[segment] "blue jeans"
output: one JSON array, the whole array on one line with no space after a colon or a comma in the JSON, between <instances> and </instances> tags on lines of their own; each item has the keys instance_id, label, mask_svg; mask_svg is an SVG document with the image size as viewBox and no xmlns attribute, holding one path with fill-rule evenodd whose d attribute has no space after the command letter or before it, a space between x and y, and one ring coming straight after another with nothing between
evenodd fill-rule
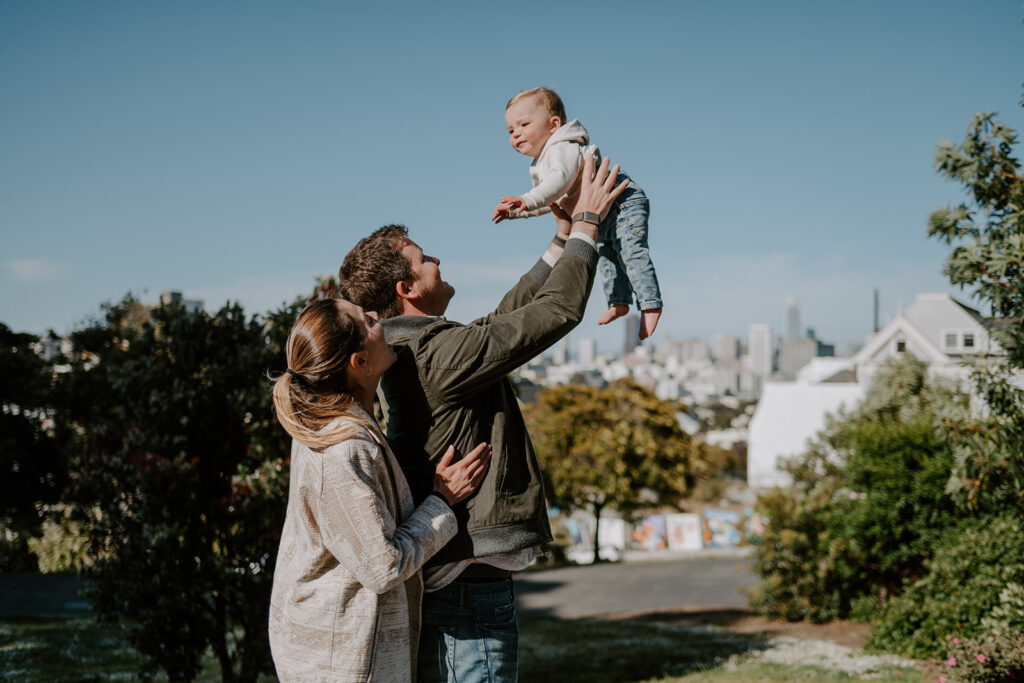
<instances>
[{"instance_id":1,"label":"blue jeans","mask_svg":"<svg viewBox=\"0 0 1024 683\"><path fill-rule=\"evenodd\" d=\"M424 594L422 608L422 627L419 646L418 679L421 683L514 683L518 678L518 628L512 579L485 583L475 583L456 581L441 589Z\"/></svg>"},{"instance_id":2,"label":"blue jeans","mask_svg":"<svg viewBox=\"0 0 1024 683\"><path fill-rule=\"evenodd\" d=\"M640 311L662 308L662 300L659 284L649 252L648 241L649 200L641 187L631 180L629 184L599 227L598 235L599 271L609 306L620 304L630 305L635 302ZM629 177L621 172L616 180L620 182Z\"/></svg>"}]
</instances>

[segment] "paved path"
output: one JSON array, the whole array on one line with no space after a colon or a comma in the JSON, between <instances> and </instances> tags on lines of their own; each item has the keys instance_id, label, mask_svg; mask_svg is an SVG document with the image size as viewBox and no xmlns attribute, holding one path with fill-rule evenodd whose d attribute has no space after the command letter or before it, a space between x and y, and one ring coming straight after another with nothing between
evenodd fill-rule
<instances>
[{"instance_id":1,"label":"paved path","mask_svg":"<svg viewBox=\"0 0 1024 683\"><path fill-rule=\"evenodd\" d=\"M749 602L742 590L758 584L757 576L751 571L751 558L742 556L671 559L655 562L630 562L523 572L515 576L519 616L553 616L561 618L576 618L624 612L679 608L746 608Z\"/></svg>"},{"instance_id":2,"label":"paved path","mask_svg":"<svg viewBox=\"0 0 1024 683\"><path fill-rule=\"evenodd\" d=\"M0 615L67 616L88 614L89 606L79 594L84 582L77 575L5 574L0 576Z\"/></svg>"},{"instance_id":3,"label":"paved path","mask_svg":"<svg viewBox=\"0 0 1024 683\"><path fill-rule=\"evenodd\" d=\"M750 558L741 556L680 558L670 557L651 562L628 562L517 573L515 581L520 615L574 618L623 612L678 608L740 608L748 606L742 590L758 583L750 568ZM88 613L88 606L79 595L83 582L75 575L0 575L0 615L79 615Z\"/></svg>"}]
</instances>

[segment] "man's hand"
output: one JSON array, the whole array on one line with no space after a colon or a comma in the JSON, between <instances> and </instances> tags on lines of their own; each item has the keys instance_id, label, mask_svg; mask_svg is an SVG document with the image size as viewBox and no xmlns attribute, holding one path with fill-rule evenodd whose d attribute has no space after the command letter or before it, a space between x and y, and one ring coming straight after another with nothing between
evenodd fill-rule
<instances>
[{"instance_id":1,"label":"man's hand","mask_svg":"<svg viewBox=\"0 0 1024 683\"><path fill-rule=\"evenodd\" d=\"M618 163L609 169L610 157L605 157L595 172L593 156L587 155L584 161L580 191L578 197L574 202L563 200L560 204L562 210L571 215L583 212L597 213L603 219L610 210L615 199L625 190L629 182L628 178L615 185L620 169ZM597 226L591 223L575 222L572 227L574 232L582 232L596 240Z\"/></svg>"},{"instance_id":2,"label":"man's hand","mask_svg":"<svg viewBox=\"0 0 1024 683\"><path fill-rule=\"evenodd\" d=\"M571 214L564 209L562 204L552 202L549 206L556 221L557 229L557 235L563 239L567 239L571 231ZM563 198L563 203L566 201Z\"/></svg>"}]
</instances>

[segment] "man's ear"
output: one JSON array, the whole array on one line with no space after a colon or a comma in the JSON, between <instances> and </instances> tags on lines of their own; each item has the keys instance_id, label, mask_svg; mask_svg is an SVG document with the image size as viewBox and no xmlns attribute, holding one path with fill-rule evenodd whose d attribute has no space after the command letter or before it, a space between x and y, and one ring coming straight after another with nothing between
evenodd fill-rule
<instances>
[{"instance_id":1,"label":"man's ear","mask_svg":"<svg viewBox=\"0 0 1024 683\"><path fill-rule=\"evenodd\" d=\"M413 288L414 280L403 281L401 280L396 283L396 292L400 299L407 300L417 297Z\"/></svg>"}]
</instances>

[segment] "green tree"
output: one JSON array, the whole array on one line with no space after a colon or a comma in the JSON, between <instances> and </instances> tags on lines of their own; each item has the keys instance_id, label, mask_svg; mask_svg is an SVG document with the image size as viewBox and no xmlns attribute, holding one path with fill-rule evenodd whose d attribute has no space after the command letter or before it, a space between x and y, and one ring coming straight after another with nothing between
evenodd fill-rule
<instances>
[{"instance_id":1,"label":"green tree","mask_svg":"<svg viewBox=\"0 0 1024 683\"><path fill-rule=\"evenodd\" d=\"M148 658L145 674L162 667L173 681L193 679L208 648L218 660L223 681L252 680L261 672L272 671L266 632L271 581L287 493L288 438L272 418L267 372L284 370L283 342L300 304L285 308L265 318L248 318L236 304L213 314L187 311L178 304L148 310L130 298L106 308L105 319L75 333L72 370L61 379L68 398L63 418L79 427L81 441L68 498L77 503L82 522L90 528L90 551L95 561L89 572L89 596L100 619L124 624L136 649Z\"/></svg>"},{"instance_id":2,"label":"green tree","mask_svg":"<svg viewBox=\"0 0 1024 683\"><path fill-rule=\"evenodd\" d=\"M977 366L974 375L977 391L988 409L972 419L948 422L949 437L956 445L956 462L949 486L957 502L966 509L996 511L1012 507L1024 509L1024 393L1010 381L1012 373L1024 370L1024 185L1019 160L1013 155L1018 133L999 122L993 113L979 113L973 118L963 143L942 142L937 149L935 161L938 172L962 185L970 200L934 211L928 221L928 235L953 246L943 269L952 283L964 288L996 317L989 334L1006 350L1005 358Z\"/></svg>"},{"instance_id":3,"label":"green tree","mask_svg":"<svg viewBox=\"0 0 1024 683\"><path fill-rule=\"evenodd\" d=\"M36 353L37 336L25 333L16 333L0 322L0 571L31 571L37 569L25 541L39 532L41 520L39 512L42 506L57 502L66 480L63 454L53 424L53 368Z\"/></svg>"},{"instance_id":4,"label":"green tree","mask_svg":"<svg viewBox=\"0 0 1024 683\"><path fill-rule=\"evenodd\" d=\"M574 384L546 389L539 394L537 403L526 406L524 415L549 485L550 497L569 509L590 508L599 524L601 511L608 506L624 512L660 503L675 504L688 491L701 464L697 452L688 435L680 427L675 414L680 408L672 401L663 401L631 380L619 380L601 389ZM599 561L596 528L594 558Z\"/></svg>"}]
</instances>

